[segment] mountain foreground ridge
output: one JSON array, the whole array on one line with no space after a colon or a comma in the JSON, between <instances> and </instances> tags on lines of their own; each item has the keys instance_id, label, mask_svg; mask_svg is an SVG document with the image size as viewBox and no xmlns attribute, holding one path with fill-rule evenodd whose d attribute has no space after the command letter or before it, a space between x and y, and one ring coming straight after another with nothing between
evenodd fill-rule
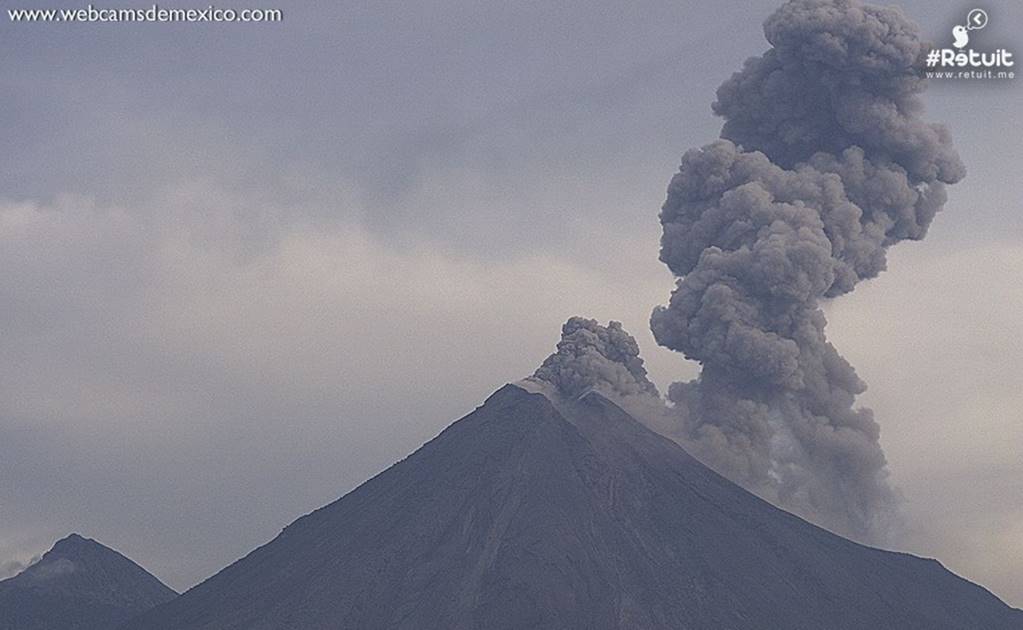
<instances>
[{"instance_id":1,"label":"mountain foreground ridge","mask_svg":"<svg viewBox=\"0 0 1023 630\"><path fill-rule=\"evenodd\" d=\"M949 572L938 561L871 548L840 537L773 506L711 471L672 441L650 430L594 389L576 398L543 395L510 383L491 395L481 407L454 423L421 448L336 501L293 522L274 539L172 601L151 610L125 625L124 630L522 629L720 629L994 630L1023 628L1023 611L1012 609L988 591Z\"/></svg>"}]
</instances>

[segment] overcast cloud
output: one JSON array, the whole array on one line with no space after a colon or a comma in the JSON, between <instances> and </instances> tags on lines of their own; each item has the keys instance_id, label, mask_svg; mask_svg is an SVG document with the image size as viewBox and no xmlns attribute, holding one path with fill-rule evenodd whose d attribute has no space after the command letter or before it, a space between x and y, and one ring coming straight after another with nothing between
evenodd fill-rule
<instances>
[{"instance_id":1,"label":"overcast cloud","mask_svg":"<svg viewBox=\"0 0 1023 630\"><path fill-rule=\"evenodd\" d=\"M0 156L0 566L12 570L72 530L115 546L176 588L185 589L270 538L297 516L336 498L413 449L503 384L529 375L551 350L568 315L620 320L635 337L658 387L693 376L695 368L656 346L647 328L648 313L671 290L671 276L657 258L658 210L683 150L715 139L721 127L708 108L716 88L745 59L766 49L760 26L775 2L695 2L511 4L436 0L420 3L287 3L281 25L1 25L0 118L7 149ZM891 251L888 271L827 308L830 337L869 385L861 402L874 408L893 478L907 499L912 551L932 557L1023 606L1023 480L1021 408L1023 229L1019 79L1011 85L934 85L926 95L930 119L949 123L968 171L925 241ZM1023 51L1023 8L1006 0L985 5L992 18L982 37ZM902 2L927 33L943 39L968 6Z\"/></svg>"}]
</instances>

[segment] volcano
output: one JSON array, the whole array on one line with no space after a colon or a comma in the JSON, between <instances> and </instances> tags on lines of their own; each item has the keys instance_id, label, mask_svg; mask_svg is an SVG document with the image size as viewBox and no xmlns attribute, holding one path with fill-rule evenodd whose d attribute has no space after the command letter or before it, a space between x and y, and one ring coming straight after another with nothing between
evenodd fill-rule
<instances>
[{"instance_id":1,"label":"volcano","mask_svg":"<svg viewBox=\"0 0 1023 630\"><path fill-rule=\"evenodd\" d=\"M177 594L141 567L121 554L93 540L73 534L56 543L40 560L16 576L0 582L0 630L108 630L150 608L173 599Z\"/></svg>"},{"instance_id":2,"label":"volcano","mask_svg":"<svg viewBox=\"0 0 1023 630\"><path fill-rule=\"evenodd\" d=\"M273 540L177 598L129 622L125 630L548 629L869 629L873 630L1016 629L1023 627L1023 611L1012 609L983 588L954 575L936 561L867 547L845 539L770 505L708 469L673 442L645 427L606 396L592 390L578 397L549 396L508 384L420 449L335 502L295 521Z\"/></svg>"}]
</instances>

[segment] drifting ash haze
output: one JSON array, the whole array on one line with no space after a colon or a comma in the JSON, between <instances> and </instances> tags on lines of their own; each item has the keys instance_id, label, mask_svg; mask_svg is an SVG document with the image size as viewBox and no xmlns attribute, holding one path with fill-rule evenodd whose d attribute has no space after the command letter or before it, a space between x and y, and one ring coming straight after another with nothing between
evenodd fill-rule
<instances>
[{"instance_id":1,"label":"drifting ash haze","mask_svg":"<svg viewBox=\"0 0 1023 630\"><path fill-rule=\"evenodd\" d=\"M866 387L827 339L821 301L853 291L858 282L885 270L887 248L904 239L921 239L945 199L945 185L961 180L965 173L944 127L923 121L920 94L925 86L918 61L926 49L915 27L898 10L862 5L853 1L801 0L787 3L765 21L764 32L772 48L743 67L719 88L713 111L726 119L719 142L685 153L661 213L663 229L660 259L680 278L668 305L654 310L650 325L658 343L702 364L697 380L673 384L667 394L675 409L662 428L712 468L758 494L845 535L867 542L885 542L896 525L896 494L890 486L877 423L868 409L854 408L854 400Z\"/></svg>"}]
</instances>

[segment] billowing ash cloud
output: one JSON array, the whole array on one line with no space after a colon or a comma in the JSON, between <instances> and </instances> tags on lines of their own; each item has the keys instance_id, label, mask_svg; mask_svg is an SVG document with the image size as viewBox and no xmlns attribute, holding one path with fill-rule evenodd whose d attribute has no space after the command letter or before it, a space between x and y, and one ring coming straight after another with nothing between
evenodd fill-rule
<instances>
[{"instance_id":1,"label":"billowing ash cloud","mask_svg":"<svg viewBox=\"0 0 1023 630\"><path fill-rule=\"evenodd\" d=\"M663 227L661 259L680 278L668 305L654 310L650 323L657 342L703 364L698 380L674 384L667 395L675 404L674 437L719 472L767 498L842 533L864 541L881 542L893 523L895 496L887 481L886 461L879 444L879 428L868 409L854 408L854 399L866 386L825 337L821 299L842 295L885 269L886 248L904 239L921 239L945 199L944 185L960 180L965 173L944 127L922 121L919 95L925 86L917 63L924 49L916 29L898 10L865 6L851 0L793 0L765 21L765 35L774 48L751 60L719 88L713 111L725 118L721 140L685 154L660 216Z\"/></svg>"},{"instance_id":2,"label":"billowing ash cloud","mask_svg":"<svg viewBox=\"0 0 1023 630\"><path fill-rule=\"evenodd\" d=\"M563 326L561 338L556 349L524 384L540 387L551 386L561 395L570 398L579 396L590 390L596 390L619 402L626 404L639 400L656 402L662 408L657 388L647 377L637 342L617 321L610 321L607 326L602 326L595 320L572 316Z\"/></svg>"}]
</instances>

